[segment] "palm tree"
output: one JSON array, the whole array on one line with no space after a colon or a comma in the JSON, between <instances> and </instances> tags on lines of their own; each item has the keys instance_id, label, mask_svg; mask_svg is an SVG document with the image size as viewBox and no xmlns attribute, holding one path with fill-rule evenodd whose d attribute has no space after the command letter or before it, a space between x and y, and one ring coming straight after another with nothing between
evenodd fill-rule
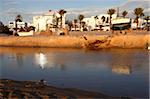
<instances>
[{"instance_id":1,"label":"palm tree","mask_svg":"<svg viewBox=\"0 0 150 99\"><path fill-rule=\"evenodd\" d=\"M95 20L95 27L97 25L96 22L98 18L97 14L94 18Z\"/></svg>"},{"instance_id":2,"label":"palm tree","mask_svg":"<svg viewBox=\"0 0 150 99\"><path fill-rule=\"evenodd\" d=\"M125 16L129 13L127 11L123 11L122 14L122 15L125 19Z\"/></svg>"},{"instance_id":3,"label":"palm tree","mask_svg":"<svg viewBox=\"0 0 150 99\"><path fill-rule=\"evenodd\" d=\"M76 32L76 28L77 24L76 26L77 22L77 19L74 19L75 30Z\"/></svg>"},{"instance_id":4,"label":"palm tree","mask_svg":"<svg viewBox=\"0 0 150 99\"><path fill-rule=\"evenodd\" d=\"M139 17L144 16L144 12L143 14L144 9L142 8L135 8L134 11L134 13L136 17L135 19L137 24L137 29L138 27L138 26L139 20L138 22Z\"/></svg>"},{"instance_id":5,"label":"palm tree","mask_svg":"<svg viewBox=\"0 0 150 99\"><path fill-rule=\"evenodd\" d=\"M83 16L82 14L78 16L78 18L80 22L80 30L81 28L81 23L84 18L84 14Z\"/></svg>"},{"instance_id":6,"label":"palm tree","mask_svg":"<svg viewBox=\"0 0 150 99\"><path fill-rule=\"evenodd\" d=\"M110 17L110 25L111 27L111 23L112 15L117 11L115 9L109 9L107 12L108 15L109 13Z\"/></svg>"},{"instance_id":7,"label":"palm tree","mask_svg":"<svg viewBox=\"0 0 150 99\"><path fill-rule=\"evenodd\" d=\"M59 10L59 11L61 24L61 29L62 27L62 19L65 13L66 13L68 12L63 9Z\"/></svg>"},{"instance_id":8,"label":"palm tree","mask_svg":"<svg viewBox=\"0 0 150 99\"><path fill-rule=\"evenodd\" d=\"M4 24L0 21L0 33L3 33L4 28Z\"/></svg>"},{"instance_id":9,"label":"palm tree","mask_svg":"<svg viewBox=\"0 0 150 99\"><path fill-rule=\"evenodd\" d=\"M16 22L22 22L23 20L21 15L17 15L15 19Z\"/></svg>"},{"instance_id":10,"label":"palm tree","mask_svg":"<svg viewBox=\"0 0 150 99\"><path fill-rule=\"evenodd\" d=\"M23 20L21 15L20 14L16 16L15 21L15 29L17 33L17 27L18 29L17 25L17 22L22 22Z\"/></svg>"}]
</instances>

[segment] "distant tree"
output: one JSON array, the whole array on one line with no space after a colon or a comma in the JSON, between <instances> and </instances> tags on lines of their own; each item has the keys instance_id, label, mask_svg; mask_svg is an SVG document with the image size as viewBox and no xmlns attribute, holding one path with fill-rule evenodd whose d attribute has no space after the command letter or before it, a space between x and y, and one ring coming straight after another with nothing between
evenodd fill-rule
<instances>
[{"instance_id":1,"label":"distant tree","mask_svg":"<svg viewBox=\"0 0 150 99\"><path fill-rule=\"evenodd\" d=\"M117 11L115 9L109 9L107 12L108 15L109 13L110 17L110 25L111 27L111 23L112 15Z\"/></svg>"},{"instance_id":2,"label":"distant tree","mask_svg":"<svg viewBox=\"0 0 150 99\"><path fill-rule=\"evenodd\" d=\"M125 19L125 16L129 13L127 11L123 11L122 14L122 15Z\"/></svg>"},{"instance_id":3,"label":"distant tree","mask_svg":"<svg viewBox=\"0 0 150 99\"><path fill-rule=\"evenodd\" d=\"M79 15L78 17L80 24L80 30L81 28L81 23L84 18L84 15L80 14L82 15Z\"/></svg>"},{"instance_id":4,"label":"distant tree","mask_svg":"<svg viewBox=\"0 0 150 99\"><path fill-rule=\"evenodd\" d=\"M9 34L10 32L8 27L6 26L4 26L3 31L3 33Z\"/></svg>"},{"instance_id":5,"label":"distant tree","mask_svg":"<svg viewBox=\"0 0 150 99\"><path fill-rule=\"evenodd\" d=\"M18 22L22 22L23 20L22 16L20 14L16 16L15 21Z\"/></svg>"},{"instance_id":6,"label":"distant tree","mask_svg":"<svg viewBox=\"0 0 150 99\"><path fill-rule=\"evenodd\" d=\"M71 31L72 27L73 26L72 21L68 21L69 30Z\"/></svg>"},{"instance_id":7,"label":"distant tree","mask_svg":"<svg viewBox=\"0 0 150 99\"><path fill-rule=\"evenodd\" d=\"M146 23L147 31L149 31L149 27L148 22L150 20L150 16L145 16L144 19L145 21L146 19Z\"/></svg>"},{"instance_id":8,"label":"distant tree","mask_svg":"<svg viewBox=\"0 0 150 99\"><path fill-rule=\"evenodd\" d=\"M144 9L142 8L135 8L134 11L134 15L136 16L135 20L137 24L137 28L138 28L139 20L138 21L139 17L144 16L144 12L143 14Z\"/></svg>"},{"instance_id":9,"label":"distant tree","mask_svg":"<svg viewBox=\"0 0 150 99\"><path fill-rule=\"evenodd\" d=\"M0 33L3 33L4 24L0 21Z\"/></svg>"},{"instance_id":10,"label":"distant tree","mask_svg":"<svg viewBox=\"0 0 150 99\"><path fill-rule=\"evenodd\" d=\"M18 28L17 26L17 22L22 22L23 20L22 16L20 14L16 16L15 19L15 27L16 33Z\"/></svg>"},{"instance_id":11,"label":"distant tree","mask_svg":"<svg viewBox=\"0 0 150 99\"><path fill-rule=\"evenodd\" d=\"M95 27L97 24L96 23L98 19L98 18L97 14L94 18L95 20Z\"/></svg>"},{"instance_id":12,"label":"distant tree","mask_svg":"<svg viewBox=\"0 0 150 99\"><path fill-rule=\"evenodd\" d=\"M103 16L101 17L103 24L105 21L105 16Z\"/></svg>"},{"instance_id":13,"label":"distant tree","mask_svg":"<svg viewBox=\"0 0 150 99\"><path fill-rule=\"evenodd\" d=\"M78 19L74 19L75 30L76 32L76 29L77 25L76 25L78 21L76 20Z\"/></svg>"},{"instance_id":14,"label":"distant tree","mask_svg":"<svg viewBox=\"0 0 150 99\"><path fill-rule=\"evenodd\" d=\"M66 19L65 24L68 24L69 22L69 20L67 20Z\"/></svg>"},{"instance_id":15,"label":"distant tree","mask_svg":"<svg viewBox=\"0 0 150 99\"><path fill-rule=\"evenodd\" d=\"M0 21L0 33L9 34L9 35L13 33L12 32L8 30L10 29L6 26Z\"/></svg>"},{"instance_id":16,"label":"distant tree","mask_svg":"<svg viewBox=\"0 0 150 99\"><path fill-rule=\"evenodd\" d=\"M61 29L62 27L62 19L65 13L66 13L68 12L63 9L59 10L59 11L61 24Z\"/></svg>"},{"instance_id":17,"label":"distant tree","mask_svg":"<svg viewBox=\"0 0 150 99\"><path fill-rule=\"evenodd\" d=\"M0 20L0 26L4 25L3 24Z\"/></svg>"}]
</instances>

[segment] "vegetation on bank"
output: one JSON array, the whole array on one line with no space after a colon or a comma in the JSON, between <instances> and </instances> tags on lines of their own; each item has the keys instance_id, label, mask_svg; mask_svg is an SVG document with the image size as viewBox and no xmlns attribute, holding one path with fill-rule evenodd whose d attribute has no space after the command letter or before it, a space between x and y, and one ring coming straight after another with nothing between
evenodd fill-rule
<instances>
[{"instance_id":1,"label":"vegetation on bank","mask_svg":"<svg viewBox=\"0 0 150 99\"><path fill-rule=\"evenodd\" d=\"M143 35L132 35L128 34L130 35L119 35L115 36L103 35L95 35L77 36L42 36L24 37L17 37L13 36L5 37L0 37L0 46L24 47L41 47L58 48L78 48L95 49L112 48L142 48L144 49L146 44L149 43L150 43L149 41L150 35L147 34Z\"/></svg>"},{"instance_id":2,"label":"vegetation on bank","mask_svg":"<svg viewBox=\"0 0 150 99\"><path fill-rule=\"evenodd\" d=\"M1 21L0 24L0 34L4 33L10 35L14 34L13 33L13 32L9 30L8 26L5 26Z\"/></svg>"}]
</instances>

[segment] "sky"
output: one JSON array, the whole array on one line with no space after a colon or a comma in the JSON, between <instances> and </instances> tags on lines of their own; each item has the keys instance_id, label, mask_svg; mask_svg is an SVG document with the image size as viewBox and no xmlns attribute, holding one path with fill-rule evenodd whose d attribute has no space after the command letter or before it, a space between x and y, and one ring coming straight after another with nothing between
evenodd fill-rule
<instances>
[{"instance_id":1,"label":"sky","mask_svg":"<svg viewBox=\"0 0 150 99\"><path fill-rule=\"evenodd\" d=\"M55 10L64 9L66 10L68 15L67 17L68 19L75 18L80 14L84 14L86 17L90 17L88 16L104 13L106 13L109 8L116 8L124 5L128 3L128 2L135 1L149 1L147 0L0 0L0 21L7 24L8 22L14 20L14 19L17 14L21 14L24 20L24 21L31 22L32 22L32 17L36 15L40 15L48 11L49 10Z\"/></svg>"}]
</instances>

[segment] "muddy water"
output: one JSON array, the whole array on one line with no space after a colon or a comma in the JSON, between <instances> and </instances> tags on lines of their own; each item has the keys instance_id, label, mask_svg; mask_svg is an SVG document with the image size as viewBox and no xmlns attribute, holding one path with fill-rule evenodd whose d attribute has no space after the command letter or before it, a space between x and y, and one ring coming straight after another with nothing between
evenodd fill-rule
<instances>
[{"instance_id":1,"label":"muddy water","mask_svg":"<svg viewBox=\"0 0 150 99\"><path fill-rule=\"evenodd\" d=\"M90 51L78 49L65 49L33 48L24 48L0 47L0 62L1 78L4 78L16 80L36 80L45 79L48 84L59 87L70 88L77 88L92 91L100 92L104 93L108 95L119 96L128 96L142 98L149 96L149 53L147 50L131 49L111 49L95 51Z\"/></svg>"}]
</instances>

